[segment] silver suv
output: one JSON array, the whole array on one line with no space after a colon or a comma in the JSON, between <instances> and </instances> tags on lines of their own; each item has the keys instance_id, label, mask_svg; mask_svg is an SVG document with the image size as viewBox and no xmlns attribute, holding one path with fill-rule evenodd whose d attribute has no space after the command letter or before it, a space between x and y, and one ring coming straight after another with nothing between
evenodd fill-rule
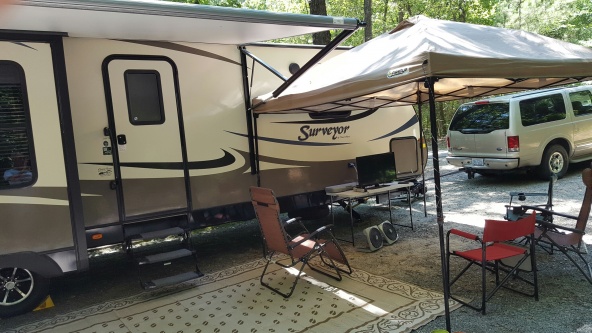
<instances>
[{"instance_id":1,"label":"silver suv","mask_svg":"<svg viewBox=\"0 0 592 333\"><path fill-rule=\"evenodd\" d=\"M556 88L519 93L468 103L461 105L452 118L447 135L448 163L461 168L467 173L469 178L473 178L475 173L487 174L519 169L533 169L544 180L555 174L559 179L566 173L569 163L592 159L592 86L586 85L570 88Z\"/></svg>"}]
</instances>

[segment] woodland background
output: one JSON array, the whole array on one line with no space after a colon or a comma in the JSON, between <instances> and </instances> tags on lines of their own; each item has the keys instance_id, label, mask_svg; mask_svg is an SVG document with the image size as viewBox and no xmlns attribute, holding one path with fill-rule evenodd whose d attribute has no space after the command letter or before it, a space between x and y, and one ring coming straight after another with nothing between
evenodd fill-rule
<instances>
[{"instance_id":1,"label":"woodland background","mask_svg":"<svg viewBox=\"0 0 592 333\"><path fill-rule=\"evenodd\" d=\"M337 16L357 18L367 23L366 29L361 29L345 41L343 45L356 46L394 28L403 20L416 15L423 15L433 18L529 31L557 39L592 48L592 0L403 0L399 1L391 0L169 0L178 2L282 12ZM437 103L437 113L438 133L444 137L450 120L456 108L467 100ZM304 44L327 44L331 39L331 34L336 35L339 31L301 36L279 40L274 42ZM424 128L429 128L429 112L423 112L422 121Z\"/></svg>"}]
</instances>

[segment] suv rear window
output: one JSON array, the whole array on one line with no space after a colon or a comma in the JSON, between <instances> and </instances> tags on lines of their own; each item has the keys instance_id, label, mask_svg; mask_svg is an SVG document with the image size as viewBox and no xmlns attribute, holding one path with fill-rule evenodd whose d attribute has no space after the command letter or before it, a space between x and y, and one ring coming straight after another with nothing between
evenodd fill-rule
<instances>
[{"instance_id":1,"label":"suv rear window","mask_svg":"<svg viewBox=\"0 0 592 333\"><path fill-rule=\"evenodd\" d=\"M522 126L529 126L554 121L564 119L566 118L566 110L564 100L561 94L556 94L552 95L546 96L520 101L519 103L521 118Z\"/></svg>"},{"instance_id":2,"label":"suv rear window","mask_svg":"<svg viewBox=\"0 0 592 333\"><path fill-rule=\"evenodd\" d=\"M455 114L448 129L455 131L459 131L463 133L488 133L495 130L508 129L509 127L509 103L488 103L486 104L467 104L461 105Z\"/></svg>"}]
</instances>

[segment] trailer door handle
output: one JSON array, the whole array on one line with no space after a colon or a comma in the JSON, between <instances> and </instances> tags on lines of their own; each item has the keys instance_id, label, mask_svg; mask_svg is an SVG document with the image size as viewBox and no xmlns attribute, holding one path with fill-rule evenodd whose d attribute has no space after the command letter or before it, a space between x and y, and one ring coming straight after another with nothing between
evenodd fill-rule
<instances>
[{"instance_id":1,"label":"trailer door handle","mask_svg":"<svg viewBox=\"0 0 592 333\"><path fill-rule=\"evenodd\" d=\"M118 145L125 145L127 143L126 136L127 135L121 134L119 135L117 135L117 141Z\"/></svg>"},{"instance_id":2,"label":"trailer door handle","mask_svg":"<svg viewBox=\"0 0 592 333\"><path fill-rule=\"evenodd\" d=\"M109 186L110 184L110 189L112 190L116 190L117 188L117 181L113 180L111 180Z\"/></svg>"}]
</instances>

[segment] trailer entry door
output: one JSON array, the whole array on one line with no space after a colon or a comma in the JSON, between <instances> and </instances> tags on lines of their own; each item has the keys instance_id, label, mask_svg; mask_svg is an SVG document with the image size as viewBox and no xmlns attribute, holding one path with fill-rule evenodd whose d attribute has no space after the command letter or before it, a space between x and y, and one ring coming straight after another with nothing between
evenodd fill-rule
<instances>
[{"instance_id":1,"label":"trailer entry door","mask_svg":"<svg viewBox=\"0 0 592 333\"><path fill-rule=\"evenodd\" d=\"M119 192L120 210L123 210L124 220L134 220L132 217L156 215L178 211L186 211L188 207L186 165L184 161L182 131L180 127L182 123L181 110L178 104L177 81L176 73L171 60L144 59L140 56L113 57L105 63L108 83L106 87L112 103L110 119L113 123L111 130L114 163L120 175L116 185Z\"/></svg>"}]
</instances>

